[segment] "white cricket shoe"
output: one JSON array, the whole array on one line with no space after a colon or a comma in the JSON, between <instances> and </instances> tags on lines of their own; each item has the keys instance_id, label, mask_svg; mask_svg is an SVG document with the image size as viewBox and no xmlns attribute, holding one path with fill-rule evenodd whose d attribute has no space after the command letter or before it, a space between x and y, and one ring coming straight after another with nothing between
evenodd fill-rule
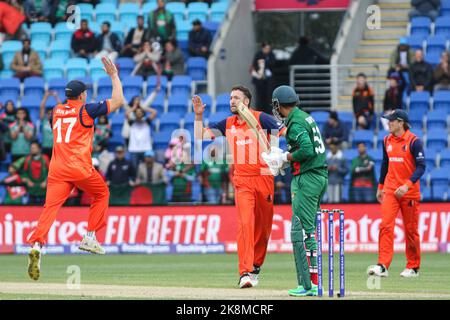
<instances>
[{"instance_id":1,"label":"white cricket shoe","mask_svg":"<svg viewBox=\"0 0 450 320\"><path fill-rule=\"evenodd\" d=\"M377 265L368 266L370 267L367 270L367 274L381 277L388 277L388 270L382 265L377 264Z\"/></svg>"},{"instance_id":2,"label":"white cricket shoe","mask_svg":"<svg viewBox=\"0 0 450 320\"><path fill-rule=\"evenodd\" d=\"M246 288L250 288L255 286L258 284L258 280L256 276L256 279L254 273L253 275L249 273L244 273L240 278L239 282L239 286L241 289Z\"/></svg>"},{"instance_id":3,"label":"white cricket shoe","mask_svg":"<svg viewBox=\"0 0 450 320\"><path fill-rule=\"evenodd\" d=\"M252 287L256 287L258 285L259 281L259 274L253 273L249 273L249 275L252 285Z\"/></svg>"},{"instance_id":4,"label":"white cricket shoe","mask_svg":"<svg viewBox=\"0 0 450 320\"><path fill-rule=\"evenodd\" d=\"M91 237L84 236L79 247L79 249L85 251L97 254L105 255L105 250L99 243L95 238L89 238Z\"/></svg>"},{"instance_id":5,"label":"white cricket shoe","mask_svg":"<svg viewBox=\"0 0 450 320\"><path fill-rule=\"evenodd\" d=\"M405 268L403 272L400 273L400 276L406 278L411 278L418 277L419 275L419 271L414 269Z\"/></svg>"},{"instance_id":6,"label":"white cricket shoe","mask_svg":"<svg viewBox=\"0 0 450 320\"><path fill-rule=\"evenodd\" d=\"M37 247L32 247L28 255L28 274L30 278L36 281L39 279L40 275L41 254L41 250Z\"/></svg>"}]
</instances>

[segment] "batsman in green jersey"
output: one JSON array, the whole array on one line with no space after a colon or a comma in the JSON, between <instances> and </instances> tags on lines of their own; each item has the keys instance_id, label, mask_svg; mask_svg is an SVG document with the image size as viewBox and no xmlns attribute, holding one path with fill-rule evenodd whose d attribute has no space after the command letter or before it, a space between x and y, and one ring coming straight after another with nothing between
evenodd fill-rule
<instances>
[{"instance_id":1,"label":"batsman in green jersey","mask_svg":"<svg viewBox=\"0 0 450 320\"><path fill-rule=\"evenodd\" d=\"M317 281L317 243L315 237L317 211L320 210L320 203L327 188L328 180L325 147L320 131L315 121L310 115L299 108L299 99L294 89L288 86L280 86L274 90L272 97L273 111L275 117L284 122L287 128L286 135L288 152L285 152L277 148L272 148L267 161L272 173L282 169L289 162L293 176L291 184L292 204L293 213L292 218L291 237L297 273L298 287L287 292L292 296L316 296L318 292Z\"/></svg>"}]
</instances>

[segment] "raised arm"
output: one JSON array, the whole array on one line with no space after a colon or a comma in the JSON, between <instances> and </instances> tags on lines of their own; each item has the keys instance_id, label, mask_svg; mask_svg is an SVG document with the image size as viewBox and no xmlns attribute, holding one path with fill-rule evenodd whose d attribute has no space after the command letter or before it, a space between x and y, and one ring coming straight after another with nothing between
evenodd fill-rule
<instances>
[{"instance_id":1,"label":"raised arm","mask_svg":"<svg viewBox=\"0 0 450 320\"><path fill-rule=\"evenodd\" d=\"M110 113L115 111L125 104L125 99L123 94L123 90L116 66L112 63L110 59L103 57L102 60L104 67L105 72L110 76L112 83L112 96L110 100Z\"/></svg>"},{"instance_id":2,"label":"raised arm","mask_svg":"<svg viewBox=\"0 0 450 320\"><path fill-rule=\"evenodd\" d=\"M206 105L204 105L200 97L196 95L192 98L193 108L195 113L194 130L194 137L196 141L202 140L205 139L210 139L212 138L211 134L208 130L204 130L203 123L203 115Z\"/></svg>"}]
</instances>

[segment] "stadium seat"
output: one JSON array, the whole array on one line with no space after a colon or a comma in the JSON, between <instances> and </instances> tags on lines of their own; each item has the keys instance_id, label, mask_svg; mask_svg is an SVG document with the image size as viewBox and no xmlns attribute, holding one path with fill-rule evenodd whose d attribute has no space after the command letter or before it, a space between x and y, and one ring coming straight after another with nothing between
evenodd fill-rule
<instances>
[{"instance_id":1,"label":"stadium seat","mask_svg":"<svg viewBox=\"0 0 450 320\"><path fill-rule=\"evenodd\" d=\"M118 13L119 17L119 21L128 26L131 28L135 27L137 23L136 19L140 12L139 7L137 3L121 3L119 6Z\"/></svg>"},{"instance_id":2,"label":"stadium seat","mask_svg":"<svg viewBox=\"0 0 450 320\"><path fill-rule=\"evenodd\" d=\"M188 12L188 20L191 22L198 19L199 20L203 22L207 20L208 14L208 4L203 2L192 2L187 5Z\"/></svg>"},{"instance_id":3,"label":"stadium seat","mask_svg":"<svg viewBox=\"0 0 450 320\"><path fill-rule=\"evenodd\" d=\"M148 18L150 13L154 11L157 7L157 3L155 2L146 2L148 3L144 3L142 7L142 14L144 17L145 26L146 25L148 25ZM167 3L166 8L167 10L167 5L170 3Z\"/></svg>"},{"instance_id":4,"label":"stadium seat","mask_svg":"<svg viewBox=\"0 0 450 320\"><path fill-rule=\"evenodd\" d=\"M136 23L137 23L135 19L135 22L131 24L129 23L124 23L121 21L112 21L111 24L111 32L115 33L119 38L123 43L124 39L126 30L127 31L131 28L135 27Z\"/></svg>"},{"instance_id":5,"label":"stadium seat","mask_svg":"<svg viewBox=\"0 0 450 320\"><path fill-rule=\"evenodd\" d=\"M65 60L69 59L71 51L70 43L69 41L61 40L55 40L50 44L49 57L52 58L60 59Z\"/></svg>"},{"instance_id":6,"label":"stadium seat","mask_svg":"<svg viewBox=\"0 0 450 320\"><path fill-rule=\"evenodd\" d=\"M148 95L156 88L157 80L157 76L149 76L147 79L147 95ZM160 80L161 92L166 92L168 84L168 80L166 76L161 76Z\"/></svg>"},{"instance_id":7,"label":"stadium seat","mask_svg":"<svg viewBox=\"0 0 450 320\"><path fill-rule=\"evenodd\" d=\"M425 155L425 159L427 170L432 170L437 167L436 166L437 151L434 149L425 149L424 151Z\"/></svg>"},{"instance_id":8,"label":"stadium seat","mask_svg":"<svg viewBox=\"0 0 450 320\"><path fill-rule=\"evenodd\" d=\"M65 22L60 22L55 25L54 33L55 31L55 40L58 41L65 41L65 42L70 44L71 39L74 32L74 30L68 28L68 24Z\"/></svg>"},{"instance_id":9,"label":"stadium seat","mask_svg":"<svg viewBox=\"0 0 450 320\"><path fill-rule=\"evenodd\" d=\"M423 49L425 36L421 35L416 35L412 36L406 37L408 45L414 50L421 50Z\"/></svg>"},{"instance_id":10,"label":"stadium seat","mask_svg":"<svg viewBox=\"0 0 450 320\"><path fill-rule=\"evenodd\" d=\"M87 60L83 58L70 58L69 60L68 58L66 65L67 77L69 81L79 77L83 77L87 76L87 72L88 66Z\"/></svg>"},{"instance_id":11,"label":"stadium seat","mask_svg":"<svg viewBox=\"0 0 450 320\"><path fill-rule=\"evenodd\" d=\"M422 130L422 129L424 126L424 116L425 114L420 110L410 110L409 114L408 115L410 123L413 129Z\"/></svg>"},{"instance_id":12,"label":"stadium seat","mask_svg":"<svg viewBox=\"0 0 450 320\"><path fill-rule=\"evenodd\" d=\"M141 76L128 76L124 78L122 82L123 84L124 95L129 99L134 96L140 96L142 95L142 91L143 79Z\"/></svg>"},{"instance_id":13,"label":"stadium seat","mask_svg":"<svg viewBox=\"0 0 450 320\"><path fill-rule=\"evenodd\" d=\"M448 38L450 38L450 19L449 21L448 17L442 17L442 16L436 18L435 25L434 34L437 36L442 36Z\"/></svg>"},{"instance_id":14,"label":"stadium seat","mask_svg":"<svg viewBox=\"0 0 450 320\"><path fill-rule=\"evenodd\" d=\"M411 129L411 132L415 135L421 140L422 140L423 143L424 140L424 135L422 130L419 130Z\"/></svg>"},{"instance_id":15,"label":"stadium seat","mask_svg":"<svg viewBox=\"0 0 450 320\"><path fill-rule=\"evenodd\" d=\"M169 97L168 102L168 112L171 113L177 113L182 116L187 113L188 107L188 96L183 94L173 94Z\"/></svg>"},{"instance_id":16,"label":"stadium seat","mask_svg":"<svg viewBox=\"0 0 450 320\"><path fill-rule=\"evenodd\" d=\"M118 4L119 0L102 0L99 2L106 4L112 5L113 7L117 7L117 2Z\"/></svg>"},{"instance_id":17,"label":"stadium seat","mask_svg":"<svg viewBox=\"0 0 450 320\"><path fill-rule=\"evenodd\" d=\"M152 102L151 107L157 110L158 114L159 115L164 113L165 111L165 95L163 92L159 92L156 97L154 101Z\"/></svg>"},{"instance_id":18,"label":"stadium seat","mask_svg":"<svg viewBox=\"0 0 450 320\"><path fill-rule=\"evenodd\" d=\"M329 117L329 112L323 111L314 111L309 114L313 117L317 124L320 129L321 130L322 130Z\"/></svg>"},{"instance_id":19,"label":"stadium seat","mask_svg":"<svg viewBox=\"0 0 450 320\"><path fill-rule=\"evenodd\" d=\"M192 28L192 24L188 21L180 21L182 22L178 22L176 28L176 37L178 41L183 40L188 40L189 38L189 32L190 32Z\"/></svg>"},{"instance_id":20,"label":"stadium seat","mask_svg":"<svg viewBox=\"0 0 450 320\"><path fill-rule=\"evenodd\" d=\"M31 43L31 48L38 53L41 60L42 61L46 59L47 58L48 44L45 42L36 40Z\"/></svg>"},{"instance_id":21,"label":"stadium seat","mask_svg":"<svg viewBox=\"0 0 450 320\"><path fill-rule=\"evenodd\" d=\"M110 117L110 120L112 131L120 134L124 123L126 119L125 118L125 113L123 112L113 112Z\"/></svg>"},{"instance_id":22,"label":"stadium seat","mask_svg":"<svg viewBox=\"0 0 450 320\"><path fill-rule=\"evenodd\" d=\"M208 117L211 112L212 112L213 108L213 101L212 97L208 94L204 93L200 94L199 95L199 96L202 100L203 104L207 105L206 106L204 113L204 117ZM223 111L227 112L229 109L225 110L218 110L220 111L218 112Z\"/></svg>"},{"instance_id":23,"label":"stadium seat","mask_svg":"<svg viewBox=\"0 0 450 320\"><path fill-rule=\"evenodd\" d=\"M440 156L439 167L442 168L446 168L447 171L450 170L450 149L446 148L448 149L442 149L440 152Z\"/></svg>"},{"instance_id":24,"label":"stadium seat","mask_svg":"<svg viewBox=\"0 0 450 320\"><path fill-rule=\"evenodd\" d=\"M450 16L450 0L441 0L441 15L446 16L446 17Z\"/></svg>"},{"instance_id":25,"label":"stadium seat","mask_svg":"<svg viewBox=\"0 0 450 320\"><path fill-rule=\"evenodd\" d=\"M179 113L177 112L167 112L169 113L161 114L159 117L159 132L168 131L173 131L180 128L180 120L181 118Z\"/></svg>"},{"instance_id":26,"label":"stadium seat","mask_svg":"<svg viewBox=\"0 0 450 320\"><path fill-rule=\"evenodd\" d=\"M4 71L0 71L0 79L5 79L14 77L14 72L11 70L2 70Z\"/></svg>"},{"instance_id":27,"label":"stadium seat","mask_svg":"<svg viewBox=\"0 0 450 320\"><path fill-rule=\"evenodd\" d=\"M437 91L434 93L433 100L433 109L434 111L441 110L450 111L450 91Z\"/></svg>"},{"instance_id":28,"label":"stadium seat","mask_svg":"<svg viewBox=\"0 0 450 320\"><path fill-rule=\"evenodd\" d=\"M421 191L422 201L431 201L432 199L432 197L431 188L429 187L422 186L422 183L421 185Z\"/></svg>"},{"instance_id":29,"label":"stadium seat","mask_svg":"<svg viewBox=\"0 0 450 320\"><path fill-rule=\"evenodd\" d=\"M88 20L88 24L89 23L94 20L94 8L92 4L88 3L81 3L77 4L77 6L80 10L81 15L81 19L85 19Z\"/></svg>"},{"instance_id":30,"label":"stadium seat","mask_svg":"<svg viewBox=\"0 0 450 320\"><path fill-rule=\"evenodd\" d=\"M435 169L430 172L430 177L431 185L432 187L441 186L446 188L444 189L447 189L449 185L449 175L447 170L443 169Z\"/></svg>"},{"instance_id":31,"label":"stadium seat","mask_svg":"<svg viewBox=\"0 0 450 320\"><path fill-rule=\"evenodd\" d=\"M389 132L388 131L380 130L377 135L377 145L376 143L377 150L381 150L384 142L383 138L389 135Z\"/></svg>"},{"instance_id":32,"label":"stadium seat","mask_svg":"<svg viewBox=\"0 0 450 320\"><path fill-rule=\"evenodd\" d=\"M42 96L28 95L22 97L21 102L21 106L27 109L29 113L31 119L33 123L37 123L35 122L39 120L40 103L42 98Z\"/></svg>"},{"instance_id":33,"label":"stadium seat","mask_svg":"<svg viewBox=\"0 0 450 320\"><path fill-rule=\"evenodd\" d=\"M224 2L221 2L217 3L212 3L211 6L211 11L210 18L209 20L213 22L222 22L224 18L228 8L228 4Z\"/></svg>"},{"instance_id":34,"label":"stadium seat","mask_svg":"<svg viewBox=\"0 0 450 320\"><path fill-rule=\"evenodd\" d=\"M429 109L430 99L430 93L427 91L423 91L421 92L411 92L409 103L409 111L415 111L423 113L421 114L425 114L427 113Z\"/></svg>"},{"instance_id":35,"label":"stadium seat","mask_svg":"<svg viewBox=\"0 0 450 320\"><path fill-rule=\"evenodd\" d=\"M410 23L411 23L410 35L415 36L427 36L430 34L431 26L431 19L427 17L415 17L413 18L412 18Z\"/></svg>"},{"instance_id":36,"label":"stadium seat","mask_svg":"<svg viewBox=\"0 0 450 320\"><path fill-rule=\"evenodd\" d=\"M429 55L435 54L439 55L446 50L446 43L447 41L445 36L441 35L442 36L431 36L427 38L426 43L426 55L431 54Z\"/></svg>"},{"instance_id":37,"label":"stadium seat","mask_svg":"<svg viewBox=\"0 0 450 320\"><path fill-rule=\"evenodd\" d=\"M190 96L191 94L191 84L192 80L191 77L187 76L180 75L178 76L174 76L172 80L171 94L173 95L178 94L184 94Z\"/></svg>"},{"instance_id":38,"label":"stadium seat","mask_svg":"<svg viewBox=\"0 0 450 320\"><path fill-rule=\"evenodd\" d=\"M103 68L103 64L101 60L99 59L91 59L89 63L89 69L90 75L94 82L97 82L99 78L108 76L106 72L105 72Z\"/></svg>"},{"instance_id":39,"label":"stadium seat","mask_svg":"<svg viewBox=\"0 0 450 320\"><path fill-rule=\"evenodd\" d=\"M101 32L101 28L99 23L95 22L89 22L88 27L95 35L96 36L100 34ZM115 21L112 21L111 24L111 28L112 30L112 26Z\"/></svg>"},{"instance_id":40,"label":"stadium seat","mask_svg":"<svg viewBox=\"0 0 450 320\"><path fill-rule=\"evenodd\" d=\"M8 100L11 100L15 105L17 104L16 101L17 100L16 96L4 95L0 95L0 103L4 105L5 105Z\"/></svg>"},{"instance_id":41,"label":"stadium seat","mask_svg":"<svg viewBox=\"0 0 450 320\"><path fill-rule=\"evenodd\" d=\"M436 52L426 53L424 60L428 63L431 64L434 69L440 62L441 57L441 54L437 52Z\"/></svg>"},{"instance_id":42,"label":"stadium seat","mask_svg":"<svg viewBox=\"0 0 450 320\"><path fill-rule=\"evenodd\" d=\"M10 78L8 79L0 79L0 95L7 96L15 97L16 101L20 95L20 80L17 78Z\"/></svg>"},{"instance_id":43,"label":"stadium seat","mask_svg":"<svg viewBox=\"0 0 450 320\"><path fill-rule=\"evenodd\" d=\"M153 148L156 150L164 150L168 147L170 139L171 139L172 133L167 131L162 131L164 132L158 132L153 134Z\"/></svg>"},{"instance_id":44,"label":"stadium seat","mask_svg":"<svg viewBox=\"0 0 450 320\"><path fill-rule=\"evenodd\" d=\"M31 24L30 30L30 34L31 44L35 41L41 41L47 43L45 44L49 44L51 39L52 31L52 27L50 23L46 22L36 22Z\"/></svg>"},{"instance_id":45,"label":"stadium seat","mask_svg":"<svg viewBox=\"0 0 450 320\"><path fill-rule=\"evenodd\" d=\"M55 59L49 59L45 60L43 64L43 68L44 78L48 81L49 79L56 78L60 78L64 77L64 62L63 60L54 58Z\"/></svg>"},{"instance_id":46,"label":"stadium seat","mask_svg":"<svg viewBox=\"0 0 450 320\"><path fill-rule=\"evenodd\" d=\"M193 131L194 129L195 114L194 112L190 112L192 113L185 114L184 119L184 123L183 127L184 129L189 131Z\"/></svg>"},{"instance_id":47,"label":"stadium seat","mask_svg":"<svg viewBox=\"0 0 450 320\"><path fill-rule=\"evenodd\" d=\"M433 129L435 130L431 130L427 131L426 137L427 143L427 148L433 148L439 150L440 150L444 149L448 147L448 133L446 130L440 129Z\"/></svg>"},{"instance_id":48,"label":"stadium seat","mask_svg":"<svg viewBox=\"0 0 450 320\"><path fill-rule=\"evenodd\" d=\"M95 8L96 22L101 24L105 21L115 21L116 19L116 6L112 6L111 4L105 3L99 3Z\"/></svg>"},{"instance_id":49,"label":"stadium seat","mask_svg":"<svg viewBox=\"0 0 450 320\"><path fill-rule=\"evenodd\" d=\"M109 77L105 77L98 79L97 86L97 100L102 100L109 97L111 95L112 89L112 85L110 77L108 76Z\"/></svg>"},{"instance_id":50,"label":"stadium seat","mask_svg":"<svg viewBox=\"0 0 450 320\"><path fill-rule=\"evenodd\" d=\"M367 148L369 148L369 149L373 147L374 136L374 132L371 130L355 130L353 134L352 145L355 149L356 148L358 143L363 142L365 143Z\"/></svg>"},{"instance_id":51,"label":"stadium seat","mask_svg":"<svg viewBox=\"0 0 450 320\"><path fill-rule=\"evenodd\" d=\"M29 96L34 95L43 97L45 90L45 83L43 78L41 77L29 77L25 79L24 80L24 95Z\"/></svg>"},{"instance_id":52,"label":"stadium seat","mask_svg":"<svg viewBox=\"0 0 450 320\"><path fill-rule=\"evenodd\" d=\"M427 130L440 129L447 129L447 122L448 114L446 110L439 110L435 111L429 111L426 117Z\"/></svg>"},{"instance_id":53,"label":"stadium seat","mask_svg":"<svg viewBox=\"0 0 450 320\"><path fill-rule=\"evenodd\" d=\"M349 131L352 130L354 121L354 116L352 112L340 111L338 113L338 117L340 121L346 125Z\"/></svg>"},{"instance_id":54,"label":"stadium seat","mask_svg":"<svg viewBox=\"0 0 450 320\"><path fill-rule=\"evenodd\" d=\"M343 151L344 155L344 156L347 161L348 168L352 167L351 166L352 160L357 157L358 157L359 154L357 149L355 148L351 148L353 149L347 149Z\"/></svg>"},{"instance_id":55,"label":"stadium seat","mask_svg":"<svg viewBox=\"0 0 450 320\"><path fill-rule=\"evenodd\" d=\"M215 112L230 112L230 94L228 93L223 93L216 96L216 103Z\"/></svg>"},{"instance_id":56,"label":"stadium seat","mask_svg":"<svg viewBox=\"0 0 450 320\"><path fill-rule=\"evenodd\" d=\"M206 21L202 24L205 29L206 29L210 32L212 40L214 38L216 33L220 26L220 24L219 22L211 21Z\"/></svg>"},{"instance_id":57,"label":"stadium seat","mask_svg":"<svg viewBox=\"0 0 450 320\"><path fill-rule=\"evenodd\" d=\"M120 57L115 60L115 63L118 69L120 78L123 78L131 74L135 66L135 64L132 58L124 57Z\"/></svg>"},{"instance_id":58,"label":"stadium seat","mask_svg":"<svg viewBox=\"0 0 450 320\"><path fill-rule=\"evenodd\" d=\"M5 66L9 66L12 61L14 56L16 52L22 50L22 42L20 41L13 40L3 41L1 48L1 51L3 59L3 62Z\"/></svg>"},{"instance_id":59,"label":"stadium seat","mask_svg":"<svg viewBox=\"0 0 450 320\"><path fill-rule=\"evenodd\" d=\"M109 138L108 143L108 150L110 151L114 151L114 149L118 146L123 146L124 144L124 140L120 132L114 131L111 137Z\"/></svg>"},{"instance_id":60,"label":"stadium seat","mask_svg":"<svg viewBox=\"0 0 450 320\"><path fill-rule=\"evenodd\" d=\"M93 97L93 79L90 77L87 76L83 77L78 77L74 79L77 80L81 81L86 84L87 88L87 102L90 102ZM63 99L63 97L60 98Z\"/></svg>"},{"instance_id":61,"label":"stadium seat","mask_svg":"<svg viewBox=\"0 0 450 320\"><path fill-rule=\"evenodd\" d=\"M221 121L225 119L231 115L230 112L217 112L215 113L210 115L208 119L208 126L212 126L211 125Z\"/></svg>"},{"instance_id":62,"label":"stadium seat","mask_svg":"<svg viewBox=\"0 0 450 320\"><path fill-rule=\"evenodd\" d=\"M168 2L165 7L167 11L171 12L174 17L174 19L177 19L177 23L180 20L185 20L186 15L185 14L186 10L186 6L185 3L181 2Z\"/></svg>"},{"instance_id":63,"label":"stadium seat","mask_svg":"<svg viewBox=\"0 0 450 320\"><path fill-rule=\"evenodd\" d=\"M56 91L61 100L65 98L65 87L67 83L67 79L65 78L60 78L62 77L58 78L51 78L48 82L48 89L52 91Z\"/></svg>"},{"instance_id":64,"label":"stadium seat","mask_svg":"<svg viewBox=\"0 0 450 320\"><path fill-rule=\"evenodd\" d=\"M187 64L186 70L188 75L195 81L202 80L206 80L207 65L207 61L205 58L201 57L191 57L187 60Z\"/></svg>"},{"instance_id":65,"label":"stadium seat","mask_svg":"<svg viewBox=\"0 0 450 320\"><path fill-rule=\"evenodd\" d=\"M448 187L442 186L433 186L432 184L432 192L433 200L438 201L446 201L448 194L447 196Z\"/></svg>"}]
</instances>

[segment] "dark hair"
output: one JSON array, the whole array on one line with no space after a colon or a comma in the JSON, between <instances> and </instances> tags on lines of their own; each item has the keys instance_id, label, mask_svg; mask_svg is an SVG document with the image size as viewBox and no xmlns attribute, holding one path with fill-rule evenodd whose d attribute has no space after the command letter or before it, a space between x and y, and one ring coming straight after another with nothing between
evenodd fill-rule
<instances>
[{"instance_id":1,"label":"dark hair","mask_svg":"<svg viewBox=\"0 0 450 320\"><path fill-rule=\"evenodd\" d=\"M104 123L109 124L109 120L107 116L108 115L100 115L98 118L99 123L101 118L102 120L102 118L106 120L106 122Z\"/></svg>"},{"instance_id":2,"label":"dark hair","mask_svg":"<svg viewBox=\"0 0 450 320\"><path fill-rule=\"evenodd\" d=\"M267 46L268 45L270 45L270 43L265 41L264 40L261 44L261 48L263 48Z\"/></svg>"},{"instance_id":3,"label":"dark hair","mask_svg":"<svg viewBox=\"0 0 450 320\"><path fill-rule=\"evenodd\" d=\"M176 48L178 46L177 41L176 39L170 39L166 42L172 44L173 47Z\"/></svg>"},{"instance_id":4,"label":"dark hair","mask_svg":"<svg viewBox=\"0 0 450 320\"><path fill-rule=\"evenodd\" d=\"M80 22L80 24L83 23L88 23L88 20L86 19L82 19Z\"/></svg>"},{"instance_id":5,"label":"dark hair","mask_svg":"<svg viewBox=\"0 0 450 320\"><path fill-rule=\"evenodd\" d=\"M38 140L33 140L30 144L30 148L31 146L31 145L36 144L39 148L40 150L41 148L41 146Z\"/></svg>"},{"instance_id":6,"label":"dark hair","mask_svg":"<svg viewBox=\"0 0 450 320\"><path fill-rule=\"evenodd\" d=\"M301 46L305 46L309 44L310 41L308 37L304 36L301 36L299 39L299 43Z\"/></svg>"},{"instance_id":7,"label":"dark hair","mask_svg":"<svg viewBox=\"0 0 450 320\"><path fill-rule=\"evenodd\" d=\"M131 106L133 105L135 100L138 98L140 98L140 96L138 95L136 95L132 97L129 102L128 105Z\"/></svg>"},{"instance_id":8,"label":"dark hair","mask_svg":"<svg viewBox=\"0 0 450 320\"><path fill-rule=\"evenodd\" d=\"M232 87L231 91L233 91L237 90L242 92L249 100L249 105L251 104L252 96L252 95L249 89L246 87L242 85L237 85Z\"/></svg>"},{"instance_id":9,"label":"dark hair","mask_svg":"<svg viewBox=\"0 0 450 320\"><path fill-rule=\"evenodd\" d=\"M5 105L5 113L11 115L15 115L17 111L16 108L16 107L13 100L7 100L4 105ZM8 103L11 103L13 107L13 110L10 114L7 109Z\"/></svg>"},{"instance_id":10,"label":"dark hair","mask_svg":"<svg viewBox=\"0 0 450 320\"><path fill-rule=\"evenodd\" d=\"M367 147L365 142L361 141L357 143L357 147L358 146L362 144L366 147Z\"/></svg>"},{"instance_id":11,"label":"dark hair","mask_svg":"<svg viewBox=\"0 0 450 320\"><path fill-rule=\"evenodd\" d=\"M140 19L144 19L144 16L143 15L139 15L138 14L137 19L142 18Z\"/></svg>"},{"instance_id":12,"label":"dark hair","mask_svg":"<svg viewBox=\"0 0 450 320\"><path fill-rule=\"evenodd\" d=\"M110 22L106 21L105 22L104 20L103 25L107 25L109 29L111 26Z\"/></svg>"},{"instance_id":13,"label":"dark hair","mask_svg":"<svg viewBox=\"0 0 450 320\"><path fill-rule=\"evenodd\" d=\"M361 72L357 74L357 78L360 77L364 77L362 78L366 79L366 75L363 73Z\"/></svg>"},{"instance_id":14,"label":"dark hair","mask_svg":"<svg viewBox=\"0 0 450 320\"><path fill-rule=\"evenodd\" d=\"M21 107L17 109L16 114L17 117L17 113L20 111L24 111L25 113L25 121L30 122L31 122L31 121L28 109L24 108L25 107Z\"/></svg>"}]
</instances>

